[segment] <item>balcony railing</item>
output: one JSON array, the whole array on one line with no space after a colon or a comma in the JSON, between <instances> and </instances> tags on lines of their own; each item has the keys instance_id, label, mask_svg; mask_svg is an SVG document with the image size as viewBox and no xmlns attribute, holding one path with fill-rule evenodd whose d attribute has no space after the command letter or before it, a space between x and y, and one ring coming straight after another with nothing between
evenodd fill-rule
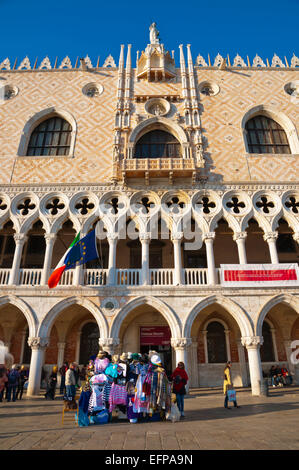
<instances>
[{"instance_id":1,"label":"balcony railing","mask_svg":"<svg viewBox=\"0 0 299 470\"><path fill-rule=\"evenodd\" d=\"M163 268L159 269L149 269L148 283L143 281L142 274L142 269L115 269L114 283L112 280L110 285L121 286L138 286L144 284L155 286L170 286L174 285L174 269L168 268ZM84 280L83 285L88 286L104 286L109 284L109 269L85 269L83 278ZM188 268L183 270L183 283L188 286L207 285L208 283L207 269L197 268ZM19 270L18 285L23 286L36 286L41 285L42 273L43 269L37 269L23 268ZM75 270L71 269L64 272L59 282L59 286L70 286L75 284ZM0 286L8 285L11 271L9 268L2 268L0 271ZM219 283L219 275L218 280Z\"/></svg>"},{"instance_id":2,"label":"balcony railing","mask_svg":"<svg viewBox=\"0 0 299 470\"><path fill-rule=\"evenodd\" d=\"M25 285L29 286L30 285L32 286L41 284L42 269L33 269L27 268L25 269L20 269L19 272L19 285Z\"/></svg>"},{"instance_id":3,"label":"balcony railing","mask_svg":"<svg viewBox=\"0 0 299 470\"><path fill-rule=\"evenodd\" d=\"M58 286L76 286L80 285L89 287L114 286L116 287L121 286L133 287L142 286L174 286L177 282L177 276L174 268L149 269L146 274L142 269L116 268L115 270L101 269L87 269L83 270L82 277L77 275L76 270L72 269L65 271L62 276ZM181 274L181 285L186 287L191 286L208 286L210 277L207 268L183 268ZM17 281L17 285L22 286L38 286L42 285L42 277L43 269L20 268L18 272ZM0 268L0 286L5 286L10 285L10 279L11 269L7 268ZM216 277L213 283L217 285L222 284L220 273L222 269L216 268L215 271ZM281 268L285 265L280 264Z\"/></svg>"}]
</instances>

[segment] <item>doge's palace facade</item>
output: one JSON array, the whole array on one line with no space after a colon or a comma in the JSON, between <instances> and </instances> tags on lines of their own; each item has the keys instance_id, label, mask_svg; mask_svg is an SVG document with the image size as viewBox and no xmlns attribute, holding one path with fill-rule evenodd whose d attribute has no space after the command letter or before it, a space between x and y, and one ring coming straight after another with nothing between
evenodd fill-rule
<instances>
[{"instance_id":1,"label":"doge's palace facade","mask_svg":"<svg viewBox=\"0 0 299 470\"><path fill-rule=\"evenodd\" d=\"M32 65L27 57L19 64L6 59L0 63L0 231L0 338L14 357L14 362L30 365L28 395L35 395L40 391L42 367L47 372L53 365L75 360L82 365L100 348L112 353L147 351L156 348L170 371L180 359L186 363L191 387L222 385L224 363L231 359L235 386L250 386L254 395L260 395L263 378L273 364L286 364L299 384L299 369L293 355L299 338L299 286L298 277L299 205L298 172L299 142L299 60L295 55L289 60L274 56L271 62L258 56L252 59L239 57L193 58L190 45L178 47L179 64L160 41L155 23L150 29L149 45L134 59L130 45L121 45L118 65L110 55L102 65L92 64L88 55L72 64L69 58L51 64L49 58ZM50 274L78 232L83 236L97 225L99 259L65 272L56 289L49 289L47 283Z\"/></svg>"}]
</instances>

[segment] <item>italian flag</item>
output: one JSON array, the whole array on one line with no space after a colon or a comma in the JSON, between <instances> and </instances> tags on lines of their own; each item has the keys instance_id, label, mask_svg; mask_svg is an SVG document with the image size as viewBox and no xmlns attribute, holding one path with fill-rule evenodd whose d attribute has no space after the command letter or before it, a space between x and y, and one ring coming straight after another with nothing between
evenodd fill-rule
<instances>
[{"instance_id":1,"label":"italian flag","mask_svg":"<svg viewBox=\"0 0 299 470\"><path fill-rule=\"evenodd\" d=\"M48 284L49 288L53 288L57 286L66 267L65 261L67 257L67 256L73 247L80 239L80 232L79 232L61 259L52 273L48 280Z\"/></svg>"}]
</instances>

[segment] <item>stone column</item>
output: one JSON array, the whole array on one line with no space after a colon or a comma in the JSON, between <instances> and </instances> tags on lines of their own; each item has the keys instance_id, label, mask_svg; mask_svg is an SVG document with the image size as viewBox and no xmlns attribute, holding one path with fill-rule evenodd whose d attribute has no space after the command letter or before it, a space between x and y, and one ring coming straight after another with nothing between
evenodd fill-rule
<instances>
[{"instance_id":1,"label":"stone column","mask_svg":"<svg viewBox=\"0 0 299 470\"><path fill-rule=\"evenodd\" d=\"M179 233L173 233L171 237L174 248L174 285L180 285L184 284L183 277L182 257L181 248L181 241L183 237L183 233L181 232L177 232Z\"/></svg>"},{"instance_id":2,"label":"stone column","mask_svg":"<svg viewBox=\"0 0 299 470\"><path fill-rule=\"evenodd\" d=\"M26 329L22 331L21 347L20 352L19 363L22 364L23 362L24 353L25 341L26 336L27 332Z\"/></svg>"},{"instance_id":3,"label":"stone column","mask_svg":"<svg viewBox=\"0 0 299 470\"><path fill-rule=\"evenodd\" d=\"M142 248L141 263L141 276L140 283L143 285L148 285L149 283L149 246L151 239L151 234L149 233L140 233L139 237L141 244Z\"/></svg>"},{"instance_id":4,"label":"stone column","mask_svg":"<svg viewBox=\"0 0 299 470\"><path fill-rule=\"evenodd\" d=\"M49 344L49 338L33 337L28 338L28 343L32 350L29 374L29 382L27 392L27 396L31 396L38 395L40 391L41 373L44 362L44 357L46 348Z\"/></svg>"},{"instance_id":5,"label":"stone column","mask_svg":"<svg viewBox=\"0 0 299 470\"><path fill-rule=\"evenodd\" d=\"M64 362L64 354L66 342L58 342L57 344L58 352L57 359L57 363L58 371L62 366ZM61 376L59 372L57 376L58 378L57 385L59 388L61 381Z\"/></svg>"},{"instance_id":6,"label":"stone column","mask_svg":"<svg viewBox=\"0 0 299 470\"><path fill-rule=\"evenodd\" d=\"M205 359L205 364L208 364L209 360L208 355L207 336L207 332L209 331L205 330L202 330L202 333L201 331L203 338L204 349Z\"/></svg>"},{"instance_id":7,"label":"stone column","mask_svg":"<svg viewBox=\"0 0 299 470\"><path fill-rule=\"evenodd\" d=\"M9 280L9 285L14 285L18 284L19 272L21 261L22 254L24 245L27 240L27 236L22 233L18 233L20 234L14 234L15 246L16 244L15 249L12 267L11 270Z\"/></svg>"},{"instance_id":8,"label":"stone column","mask_svg":"<svg viewBox=\"0 0 299 470\"><path fill-rule=\"evenodd\" d=\"M187 348L192 344L192 339L190 338L171 338L171 346L175 349L176 357L176 361L175 368L179 362L183 362L185 366L185 369L187 373L189 378L188 383L186 387L186 391L188 391L190 386L191 371L188 362Z\"/></svg>"},{"instance_id":9,"label":"stone column","mask_svg":"<svg viewBox=\"0 0 299 470\"><path fill-rule=\"evenodd\" d=\"M227 355L227 360L230 361L231 361L231 356L230 345L230 341L229 336L230 330L226 329L224 330L225 332L226 347Z\"/></svg>"},{"instance_id":10,"label":"stone column","mask_svg":"<svg viewBox=\"0 0 299 470\"><path fill-rule=\"evenodd\" d=\"M235 242L236 240L238 250L239 262L241 264L247 264L246 248L245 246L247 234L246 232L235 232L233 238Z\"/></svg>"},{"instance_id":11,"label":"stone column","mask_svg":"<svg viewBox=\"0 0 299 470\"><path fill-rule=\"evenodd\" d=\"M103 350L108 352L112 356L115 352L120 343L120 342L119 338L99 338L99 345Z\"/></svg>"},{"instance_id":12,"label":"stone column","mask_svg":"<svg viewBox=\"0 0 299 470\"><path fill-rule=\"evenodd\" d=\"M286 353L288 365L289 372L292 373L293 380L294 380L295 370L295 364L291 361L291 357L290 357L293 351L292 348L292 340L284 340L284 345Z\"/></svg>"},{"instance_id":13,"label":"stone column","mask_svg":"<svg viewBox=\"0 0 299 470\"><path fill-rule=\"evenodd\" d=\"M271 333L273 348L274 352L275 362L278 362L278 358L277 345L276 341L275 328L270 327L272 328L270 328Z\"/></svg>"},{"instance_id":14,"label":"stone column","mask_svg":"<svg viewBox=\"0 0 299 470\"><path fill-rule=\"evenodd\" d=\"M258 396L261 394L261 386L263 379L261 362L260 353L260 347L263 342L263 337L251 336L253 337L242 337L241 340L243 346L246 346L248 354L249 369L250 375L251 386L252 394Z\"/></svg>"},{"instance_id":15,"label":"stone column","mask_svg":"<svg viewBox=\"0 0 299 470\"><path fill-rule=\"evenodd\" d=\"M66 343L64 342L58 342L57 345L58 350L57 361L57 366L59 370L62 366L64 362L64 354Z\"/></svg>"},{"instance_id":16,"label":"stone column","mask_svg":"<svg viewBox=\"0 0 299 470\"><path fill-rule=\"evenodd\" d=\"M109 245L109 249L108 270L108 282L106 282L110 285L115 285L116 281L116 251L118 239L118 235L115 233L109 233L107 237Z\"/></svg>"},{"instance_id":17,"label":"stone column","mask_svg":"<svg viewBox=\"0 0 299 470\"><path fill-rule=\"evenodd\" d=\"M191 351L191 359L190 370L191 374L190 381L190 386L195 387L199 387L199 381L198 364L198 360L197 351L198 345L197 340L196 338L192 338Z\"/></svg>"},{"instance_id":18,"label":"stone column","mask_svg":"<svg viewBox=\"0 0 299 470\"><path fill-rule=\"evenodd\" d=\"M206 247L207 260L208 274L208 283L209 285L213 285L217 284L217 279L215 267L214 253L213 248L213 244L215 237L215 232L209 232L211 233L206 233L203 235L203 239L205 243Z\"/></svg>"},{"instance_id":19,"label":"stone column","mask_svg":"<svg viewBox=\"0 0 299 470\"><path fill-rule=\"evenodd\" d=\"M52 257L53 249L56 238L56 234L52 233L49 233L44 235L46 243L46 249L45 253L43 269L41 277L41 285L46 285L50 275Z\"/></svg>"},{"instance_id":20,"label":"stone column","mask_svg":"<svg viewBox=\"0 0 299 470\"><path fill-rule=\"evenodd\" d=\"M244 348L240 339L237 342L238 352L240 367L242 382L243 387L248 387L248 380L247 367L245 357L245 353Z\"/></svg>"},{"instance_id":21,"label":"stone column","mask_svg":"<svg viewBox=\"0 0 299 470\"><path fill-rule=\"evenodd\" d=\"M277 253L276 242L278 235L278 233L276 232L268 232L263 235L264 240L268 243L271 261L272 264L279 264L278 254Z\"/></svg>"},{"instance_id":22,"label":"stone column","mask_svg":"<svg viewBox=\"0 0 299 470\"><path fill-rule=\"evenodd\" d=\"M78 365L79 364L80 348L81 334L81 330L77 332L76 344L75 353L75 361Z\"/></svg>"}]
</instances>

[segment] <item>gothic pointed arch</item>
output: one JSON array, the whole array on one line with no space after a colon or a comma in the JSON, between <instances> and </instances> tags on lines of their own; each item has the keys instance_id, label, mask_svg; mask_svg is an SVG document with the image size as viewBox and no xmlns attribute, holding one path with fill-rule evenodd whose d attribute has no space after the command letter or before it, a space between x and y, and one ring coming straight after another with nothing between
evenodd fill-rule
<instances>
[{"instance_id":1,"label":"gothic pointed arch","mask_svg":"<svg viewBox=\"0 0 299 470\"><path fill-rule=\"evenodd\" d=\"M35 313L29 305L23 300L12 295L5 295L0 297L0 308L4 306L9 304L14 306L18 308L20 311L25 317L27 321L29 330L29 337L33 337L36 335L36 331L38 323L38 321L37 317Z\"/></svg>"},{"instance_id":2,"label":"gothic pointed arch","mask_svg":"<svg viewBox=\"0 0 299 470\"><path fill-rule=\"evenodd\" d=\"M38 335L41 337L48 337L52 327L55 321L61 312L68 307L76 304L82 306L92 314L96 321L99 327L101 334L101 336L106 337L108 336L108 326L107 321L105 317L99 308L91 301L87 299L79 297L73 296L60 301L53 306L44 318L39 327Z\"/></svg>"},{"instance_id":3,"label":"gothic pointed arch","mask_svg":"<svg viewBox=\"0 0 299 470\"><path fill-rule=\"evenodd\" d=\"M154 297L148 296L142 296L134 299L126 304L118 313L114 319L111 328L110 333L110 337L114 338L118 338L121 326L123 322L127 316L131 312L136 308L144 304L152 306L155 309L166 319L170 328L172 337L175 338L181 338L181 321L178 316L169 305Z\"/></svg>"},{"instance_id":4,"label":"gothic pointed arch","mask_svg":"<svg viewBox=\"0 0 299 470\"><path fill-rule=\"evenodd\" d=\"M292 308L299 315L299 297L289 294L280 294L273 297L265 303L258 313L256 321L254 327L255 325L256 336L262 336L262 329L265 318L269 311L275 306L281 303L285 304Z\"/></svg>"},{"instance_id":5,"label":"gothic pointed arch","mask_svg":"<svg viewBox=\"0 0 299 470\"><path fill-rule=\"evenodd\" d=\"M197 316L202 310L208 306L213 304L217 304L223 307L227 312L231 314L240 328L241 336L252 336L253 332L253 328L251 324L251 321L248 315L242 307L235 302L228 298L221 295L213 295L202 300L194 306L188 315L183 325L183 337L190 337L193 323Z\"/></svg>"}]
</instances>

